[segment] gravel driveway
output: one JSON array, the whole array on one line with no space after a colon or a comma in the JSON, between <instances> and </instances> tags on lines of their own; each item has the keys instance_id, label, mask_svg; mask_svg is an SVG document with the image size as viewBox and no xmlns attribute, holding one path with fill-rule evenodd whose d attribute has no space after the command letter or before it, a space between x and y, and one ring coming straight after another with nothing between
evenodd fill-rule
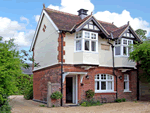
<instances>
[{"instance_id":1,"label":"gravel driveway","mask_svg":"<svg viewBox=\"0 0 150 113\"><path fill-rule=\"evenodd\" d=\"M11 102L10 100L10 104L13 108L12 109L12 113L150 113L150 102L131 102L113 103L108 103L100 106L84 107L57 107L51 108L43 107L39 107L42 103L35 102L31 100L26 100L22 97L24 96L10 96Z\"/></svg>"}]
</instances>

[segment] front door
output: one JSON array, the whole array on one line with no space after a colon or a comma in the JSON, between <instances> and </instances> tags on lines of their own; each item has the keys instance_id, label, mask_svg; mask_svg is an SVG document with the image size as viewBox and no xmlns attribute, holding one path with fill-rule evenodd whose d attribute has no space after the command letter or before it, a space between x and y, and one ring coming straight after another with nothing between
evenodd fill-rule
<instances>
[{"instance_id":1,"label":"front door","mask_svg":"<svg viewBox=\"0 0 150 113\"><path fill-rule=\"evenodd\" d=\"M73 77L66 77L66 103L73 103Z\"/></svg>"}]
</instances>

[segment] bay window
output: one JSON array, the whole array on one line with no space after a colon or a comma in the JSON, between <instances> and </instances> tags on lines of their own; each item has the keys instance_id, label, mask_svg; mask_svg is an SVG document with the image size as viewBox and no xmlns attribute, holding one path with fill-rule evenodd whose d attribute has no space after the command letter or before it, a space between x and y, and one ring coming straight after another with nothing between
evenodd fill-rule
<instances>
[{"instance_id":1,"label":"bay window","mask_svg":"<svg viewBox=\"0 0 150 113\"><path fill-rule=\"evenodd\" d=\"M75 45L76 51L85 51L94 52L98 52L98 33L91 32L87 31L81 31L77 33L76 32L75 41Z\"/></svg>"},{"instance_id":2,"label":"bay window","mask_svg":"<svg viewBox=\"0 0 150 113\"><path fill-rule=\"evenodd\" d=\"M129 56L130 50L131 52L131 47L128 45L133 44L133 40L127 39L121 38L123 39L119 39L115 41L115 56Z\"/></svg>"},{"instance_id":3,"label":"bay window","mask_svg":"<svg viewBox=\"0 0 150 113\"><path fill-rule=\"evenodd\" d=\"M95 75L95 92L113 92L114 90L114 77L112 75L106 74L99 74Z\"/></svg>"}]
</instances>

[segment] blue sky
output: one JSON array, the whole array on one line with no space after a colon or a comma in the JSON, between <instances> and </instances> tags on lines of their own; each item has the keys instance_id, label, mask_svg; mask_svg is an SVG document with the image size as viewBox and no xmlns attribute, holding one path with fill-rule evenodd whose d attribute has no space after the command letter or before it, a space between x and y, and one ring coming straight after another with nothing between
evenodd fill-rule
<instances>
[{"instance_id":1,"label":"blue sky","mask_svg":"<svg viewBox=\"0 0 150 113\"><path fill-rule=\"evenodd\" d=\"M150 6L149 8L150 1L146 0L143 1L139 0L86 0L1 0L0 5L0 36L3 36L5 41L11 37L15 37L16 41L15 43L19 45L22 48L20 49L24 49L28 50L31 44L31 41L33 37L33 35L37 25L37 21L43 7L43 3L45 3L45 6L48 7L58 10L59 10L75 14L78 14L75 12L81 8L83 8L88 9L90 14L92 10L93 11L93 15L98 19L104 21L112 22L119 27L127 23L128 19L129 20L131 25L135 30L139 28L146 29L148 32L147 36L149 36L150 30L150 24L149 26L150 21L149 17L150 13Z\"/></svg>"}]
</instances>

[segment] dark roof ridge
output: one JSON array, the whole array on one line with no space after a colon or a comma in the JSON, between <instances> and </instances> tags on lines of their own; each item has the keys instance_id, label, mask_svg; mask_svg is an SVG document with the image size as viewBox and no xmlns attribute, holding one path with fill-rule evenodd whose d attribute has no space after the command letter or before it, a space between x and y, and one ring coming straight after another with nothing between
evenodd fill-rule
<instances>
[{"instance_id":1,"label":"dark roof ridge","mask_svg":"<svg viewBox=\"0 0 150 113\"><path fill-rule=\"evenodd\" d=\"M115 25L109 22L103 21L96 19L99 21L103 23L110 24L111 25Z\"/></svg>"},{"instance_id":2,"label":"dark roof ridge","mask_svg":"<svg viewBox=\"0 0 150 113\"><path fill-rule=\"evenodd\" d=\"M74 16L78 16L78 15L73 14L61 11L49 8L45 8L45 10L55 11L56 12L69 15Z\"/></svg>"}]
</instances>

